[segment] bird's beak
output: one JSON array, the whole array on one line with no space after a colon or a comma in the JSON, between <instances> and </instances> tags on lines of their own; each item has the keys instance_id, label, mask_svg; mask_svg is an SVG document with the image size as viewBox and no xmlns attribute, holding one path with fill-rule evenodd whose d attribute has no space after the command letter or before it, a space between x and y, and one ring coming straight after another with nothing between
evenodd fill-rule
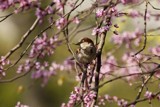
<instances>
[{"instance_id":1,"label":"bird's beak","mask_svg":"<svg viewBox=\"0 0 160 107\"><path fill-rule=\"evenodd\" d=\"M82 43L80 42L76 43L73 44L75 45L80 45Z\"/></svg>"}]
</instances>

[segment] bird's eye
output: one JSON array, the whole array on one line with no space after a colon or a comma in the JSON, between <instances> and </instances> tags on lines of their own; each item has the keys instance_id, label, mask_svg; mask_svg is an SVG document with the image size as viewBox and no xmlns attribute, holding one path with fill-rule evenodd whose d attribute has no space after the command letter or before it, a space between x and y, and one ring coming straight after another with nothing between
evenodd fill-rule
<instances>
[{"instance_id":1,"label":"bird's eye","mask_svg":"<svg viewBox=\"0 0 160 107\"><path fill-rule=\"evenodd\" d=\"M90 51L90 53L93 53L93 48L91 48Z\"/></svg>"}]
</instances>

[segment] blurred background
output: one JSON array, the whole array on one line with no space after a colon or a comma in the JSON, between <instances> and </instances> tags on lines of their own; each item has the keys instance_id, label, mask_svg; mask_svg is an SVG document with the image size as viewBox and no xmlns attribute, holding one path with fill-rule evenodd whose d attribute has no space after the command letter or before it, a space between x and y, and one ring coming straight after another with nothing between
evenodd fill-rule
<instances>
[{"instance_id":1,"label":"blurred background","mask_svg":"<svg viewBox=\"0 0 160 107\"><path fill-rule=\"evenodd\" d=\"M75 71L68 72L57 72L57 75L50 78L48 84L44 87L41 86L41 80L35 80L31 79L31 73L15 81L8 83L0 83L0 107L14 107L19 100L23 104L31 106L29 107L59 107L64 101L65 103L68 101L70 94L78 83L76 81L75 75L76 75ZM0 56L3 56L19 42L22 36L30 27L36 18L34 9L18 14L13 15L4 21L0 23ZM100 91L100 95L107 94L113 96L117 96L120 98L125 98L125 100L129 101L134 99L138 91L137 87L141 84L135 83L130 85L123 80L117 80L119 81L112 82L103 87ZM119 27L118 32L121 33L125 31L135 31L137 25L141 30L144 26L143 18L137 18L135 19L131 18L124 17L117 19L113 20L113 23L118 23ZM65 44L56 49L55 54L51 57L44 59L45 60L55 61L60 63L70 55ZM44 21L30 36L22 47L16 52L11 56L10 61L14 61L26 47L29 43L34 37L36 35L43 29L48 25L48 21ZM154 46L160 43L159 31L153 34L157 36L149 36L148 39L147 48L150 46ZM114 34L111 32L109 32L106 39L106 42L103 54L104 59L108 51L112 50L114 47L110 41L110 37ZM85 36L90 36L94 41L95 37L91 35L91 30L87 30L87 31L79 33L74 38L71 42L73 43L77 42L81 38ZM136 9L144 13L145 2L144 4L132 8L131 5L125 7L121 5L117 7L127 12L127 9ZM91 26L95 23L94 17L90 16L83 22L80 28ZM7 76L3 79L13 78L16 74L17 66L7 71ZM159 26L159 22L155 22L153 19L149 19L147 27L148 29L155 28ZM85 0L86 1L77 11L84 9L89 7L93 1ZM122 48L117 50L114 54L118 59L125 48L121 47ZM148 85L152 84L152 87L150 87L150 90L158 90L158 81L153 83L148 84ZM142 103L138 103L136 107L150 107L147 101ZM153 107L160 107L160 102L156 101L152 101ZM0 16L8 14L13 10L11 10L0 12ZM107 107L117 107L117 104L113 103L107 103ZM160 6L157 1L157 0L153 0L152 4L156 7ZM49 2L49 0L42 3L45 7ZM148 11L154 11L150 6ZM19 62L22 64L26 57L26 55L23 60ZM160 12L154 10L155 14L156 13ZM50 29L48 32L52 32Z\"/></svg>"}]
</instances>

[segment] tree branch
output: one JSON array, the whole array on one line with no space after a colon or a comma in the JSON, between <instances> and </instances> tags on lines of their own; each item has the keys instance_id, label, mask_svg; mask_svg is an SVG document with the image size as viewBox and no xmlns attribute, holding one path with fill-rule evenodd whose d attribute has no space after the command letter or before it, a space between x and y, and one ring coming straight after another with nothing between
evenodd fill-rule
<instances>
[{"instance_id":1,"label":"tree branch","mask_svg":"<svg viewBox=\"0 0 160 107\"><path fill-rule=\"evenodd\" d=\"M146 47L147 43L147 18L148 4L148 0L146 0L146 5L144 19L144 41L143 48L141 49L137 52L134 54L136 55L143 51Z\"/></svg>"},{"instance_id":2,"label":"tree branch","mask_svg":"<svg viewBox=\"0 0 160 107\"><path fill-rule=\"evenodd\" d=\"M9 17L14 14L13 12L9 14L4 16L0 16L0 18L2 18L0 21L1 22L2 22Z\"/></svg>"},{"instance_id":3,"label":"tree branch","mask_svg":"<svg viewBox=\"0 0 160 107\"><path fill-rule=\"evenodd\" d=\"M34 22L30 28L22 37L19 43L13 48L5 55L5 59L7 59L17 50L22 46L24 42L27 38L33 31L37 26L40 19L38 17Z\"/></svg>"}]
</instances>

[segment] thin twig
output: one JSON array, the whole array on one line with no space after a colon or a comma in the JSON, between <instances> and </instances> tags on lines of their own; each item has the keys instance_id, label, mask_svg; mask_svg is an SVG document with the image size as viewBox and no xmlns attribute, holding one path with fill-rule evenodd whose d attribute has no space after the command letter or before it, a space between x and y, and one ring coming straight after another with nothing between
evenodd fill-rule
<instances>
[{"instance_id":1,"label":"thin twig","mask_svg":"<svg viewBox=\"0 0 160 107\"><path fill-rule=\"evenodd\" d=\"M23 73L14 77L10 79L2 80L0 80L0 83L10 83L15 81L25 76L30 73L34 66L35 66L35 62L38 60L40 53L35 60L34 62L33 60L33 63L30 67L29 71Z\"/></svg>"},{"instance_id":2,"label":"thin twig","mask_svg":"<svg viewBox=\"0 0 160 107\"><path fill-rule=\"evenodd\" d=\"M14 14L13 12L9 14L4 16L0 16L0 18L2 18L0 21L1 22L8 18L9 17Z\"/></svg>"},{"instance_id":3,"label":"thin twig","mask_svg":"<svg viewBox=\"0 0 160 107\"><path fill-rule=\"evenodd\" d=\"M17 50L22 46L24 42L30 34L34 31L38 24L40 20L40 18L36 18L36 19L32 25L29 29L22 37L19 43L13 48L5 55L5 59L7 59ZM52 2L48 5L51 6L52 6L56 3ZM57 9L55 12L58 11ZM48 8L48 7L49 6L45 7ZM11 15L13 14L12 12ZM9 14L9 16L10 16L10 15Z\"/></svg>"},{"instance_id":4,"label":"thin twig","mask_svg":"<svg viewBox=\"0 0 160 107\"><path fill-rule=\"evenodd\" d=\"M108 80L105 82L96 87L91 89L92 90L94 90L96 88L100 88L109 83L123 78L137 75L143 75L150 74L154 72L155 73L157 71L155 71L158 67L152 71L148 72L145 72L141 73L143 72L138 73L134 73L120 76L116 77L112 79Z\"/></svg>"},{"instance_id":5,"label":"thin twig","mask_svg":"<svg viewBox=\"0 0 160 107\"><path fill-rule=\"evenodd\" d=\"M147 100L151 100L148 98L141 98L143 99L139 99L134 101L127 104L126 107L129 107L130 105L134 105L140 102L146 101ZM160 91L158 91L158 92L154 94L154 98L160 94Z\"/></svg>"},{"instance_id":6,"label":"thin twig","mask_svg":"<svg viewBox=\"0 0 160 107\"><path fill-rule=\"evenodd\" d=\"M99 85L99 80L100 82L99 78L101 66L102 63L101 58L103 48L105 43L106 35L108 32L107 31L103 33L100 35L100 43L98 45L97 51L97 55L96 59L97 59L96 67L95 78L95 82L94 87L98 87ZM109 11L109 9L115 6L118 2L117 0L117 2L113 4L112 1L113 0L110 0L108 5L104 7L104 10ZM98 96L99 88L95 88L93 89L96 94L96 96L95 96L93 101L92 104L92 105L96 105ZM112 17L112 13L110 13L110 17L107 18L107 19L104 17L107 21L109 23L110 22ZM102 19L97 28L101 27L102 23L103 25L104 20L105 19Z\"/></svg>"},{"instance_id":7,"label":"thin twig","mask_svg":"<svg viewBox=\"0 0 160 107\"><path fill-rule=\"evenodd\" d=\"M29 44L26 48L21 54L17 60L11 65L7 68L3 70L5 70L6 71L16 65L22 58L26 53L28 50L32 45L37 38L41 36L42 32L43 33L52 27L52 25L56 22L53 22L43 30L36 36L35 37Z\"/></svg>"},{"instance_id":8,"label":"thin twig","mask_svg":"<svg viewBox=\"0 0 160 107\"><path fill-rule=\"evenodd\" d=\"M148 0L146 0L146 5L144 19L144 41L143 48L141 49L137 52L134 54L136 55L143 51L146 47L147 43L147 19L148 5Z\"/></svg>"},{"instance_id":9,"label":"thin twig","mask_svg":"<svg viewBox=\"0 0 160 107\"><path fill-rule=\"evenodd\" d=\"M27 51L32 45L36 39L40 36L41 36L41 34L52 27L52 25L56 22L52 22L52 23L39 33L31 42L27 47L21 54L17 61L13 64L4 70L7 70L11 68L16 65L19 61L25 54ZM1 80L0 83L7 83L12 82L28 74L28 72L25 72L25 73L18 76L16 76L10 79L5 80Z\"/></svg>"},{"instance_id":10,"label":"thin twig","mask_svg":"<svg viewBox=\"0 0 160 107\"><path fill-rule=\"evenodd\" d=\"M30 34L31 34L38 24L40 20L41 19L37 18L30 28L22 37L19 43L6 54L5 59L9 58L12 54L22 46L24 42ZM6 71L16 65L22 58L26 53L31 46L38 37L44 32L50 28L51 28L51 26L56 22L52 22L52 23L39 33L30 43L27 47L20 55L18 59L12 64L8 67L3 70ZM53 6L54 4L54 2L51 2L49 6ZM57 9L55 12L58 11ZM47 5L46 9L48 7Z\"/></svg>"},{"instance_id":11,"label":"thin twig","mask_svg":"<svg viewBox=\"0 0 160 107\"><path fill-rule=\"evenodd\" d=\"M34 22L30 28L22 37L19 43L13 48L5 55L5 59L8 59L15 51L19 49L27 38L33 31L37 26L40 19L38 17Z\"/></svg>"},{"instance_id":12,"label":"thin twig","mask_svg":"<svg viewBox=\"0 0 160 107\"><path fill-rule=\"evenodd\" d=\"M139 90L135 100L138 100L140 97L145 86L156 72L159 67L160 66L157 67L151 72L149 77L143 82L140 89Z\"/></svg>"},{"instance_id":13,"label":"thin twig","mask_svg":"<svg viewBox=\"0 0 160 107\"><path fill-rule=\"evenodd\" d=\"M105 42L105 40L107 32L103 32L105 33L102 33L100 39L100 43L98 44L97 55L97 59L96 57L97 61L96 66L95 78L95 82L94 87L97 87L99 84L99 77L101 66L102 61L101 60L102 50L104 46ZM95 96L93 103L95 103L92 105L95 105L98 97L99 88L95 88L94 90L96 94L96 98ZM103 22L101 22L100 27L102 23Z\"/></svg>"},{"instance_id":14,"label":"thin twig","mask_svg":"<svg viewBox=\"0 0 160 107\"><path fill-rule=\"evenodd\" d=\"M148 2L152 8L156 10L160 10L160 8L158 8L154 7L148 0Z\"/></svg>"}]
</instances>

